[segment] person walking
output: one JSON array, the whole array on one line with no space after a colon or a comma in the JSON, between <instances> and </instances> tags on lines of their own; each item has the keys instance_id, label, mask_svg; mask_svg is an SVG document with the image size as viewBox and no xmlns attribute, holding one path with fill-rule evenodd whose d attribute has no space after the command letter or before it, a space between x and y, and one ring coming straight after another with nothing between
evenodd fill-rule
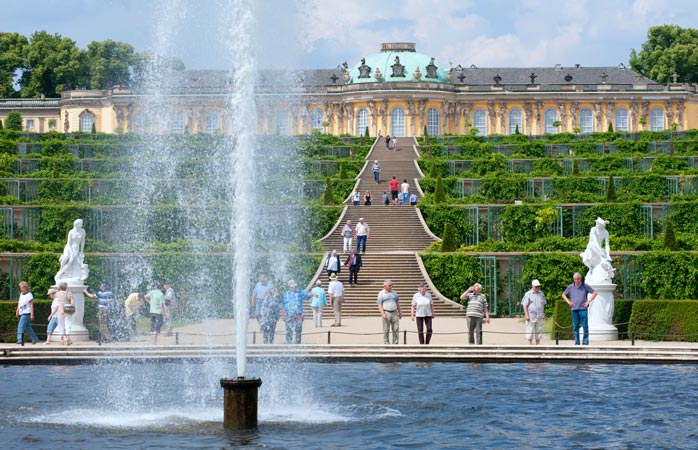
<instances>
[{"instance_id":1,"label":"person walking","mask_svg":"<svg viewBox=\"0 0 698 450\"><path fill-rule=\"evenodd\" d=\"M125 317L128 323L131 334L135 336L137 329L137 322L141 315L141 311L144 301L144 293L134 292L127 297L124 304L124 311Z\"/></svg>"},{"instance_id":2,"label":"person walking","mask_svg":"<svg viewBox=\"0 0 698 450\"><path fill-rule=\"evenodd\" d=\"M357 245L356 250L358 254L360 252L365 254L366 250L366 243L369 236L370 230L369 225L364 221L364 217L360 218L355 230L356 235Z\"/></svg>"},{"instance_id":3,"label":"person walking","mask_svg":"<svg viewBox=\"0 0 698 450\"><path fill-rule=\"evenodd\" d=\"M377 161L379 160L375 160L373 164L372 169L374 177L374 180L376 184L380 184L380 178L381 164Z\"/></svg>"},{"instance_id":4,"label":"person walking","mask_svg":"<svg viewBox=\"0 0 698 450\"><path fill-rule=\"evenodd\" d=\"M341 231L343 238L343 252L346 253L352 249L352 245L354 232L354 228L352 225L351 220L347 220L346 224L344 226Z\"/></svg>"},{"instance_id":5,"label":"person walking","mask_svg":"<svg viewBox=\"0 0 698 450\"><path fill-rule=\"evenodd\" d=\"M336 250L332 250L327 260L326 267L326 271L329 280L332 274L339 274L341 271L341 266L343 265L339 256Z\"/></svg>"},{"instance_id":6,"label":"person walking","mask_svg":"<svg viewBox=\"0 0 698 450\"><path fill-rule=\"evenodd\" d=\"M358 273L362 266L362 258L360 254L355 251L357 250L352 250L351 254L347 258L345 262L345 266L349 267L349 285L356 284L358 285Z\"/></svg>"},{"instance_id":7,"label":"person walking","mask_svg":"<svg viewBox=\"0 0 698 450\"><path fill-rule=\"evenodd\" d=\"M150 304L151 334L151 344L157 344L157 339L161 331L163 323L162 309L164 302L164 294L158 285L156 288L148 292L144 297L145 301Z\"/></svg>"},{"instance_id":8,"label":"person walking","mask_svg":"<svg viewBox=\"0 0 698 450\"><path fill-rule=\"evenodd\" d=\"M390 150L391 138L389 134L387 136L386 134L385 141L386 149L389 150Z\"/></svg>"},{"instance_id":9,"label":"person walking","mask_svg":"<svg viewBox=\"0 0 698 450\"><path fill-rule=\"evenodd\" d=\"M396 291L393 290L393 283L391 279L386 279L383 284L384 289L380 291L377 297L377 303L383 322L383 330L384 344L390 344L390 332L392 329L392 344L397 345L399 342L399 321L402 317L399 301L399 297Z\"/></svg>"},{"instance_id":10,"label":"person walking","mask_svg":"<svg viewBox=\"0 0 698 450\"><path fill-rule=\"evenodd\" d=\"M467 289L460 297L461 300L467 300L466 320L469 336L469 344L473 344L482 345L482 330L483 316L487 324L491 323L488 308L488 303L485 295L481 293L482 286L478 283L476 283Z\"/></svg>"},{"instance_id":11,"label":"person walking","mask_svg":"<svg viewBox=\"0 0 698 450\"><path fill-rule=\"evenodd\" d=\"M98 314L99 330L101 335L101 339L106 342L110 342L113 338L109 329L109 319L110 313L113 308L114 298L114 294L110 291L108 282L105 280L101 281L99 291L94 294L91 293L86 289L82 292L87 296L93 299L98 299Z\"/></svg>"},{"instance_id":12,"label":"person walking","mask_svg":"<svg viewBox=\"0 0 698 450\"><path fill-rule=\"evenodd\" d=\"M266 274L262 272L259 275L258 281L255 286L252 292L251 299L251 305L255 312L255 317L261 328L262 325L261 314L262 302L266 297L270 288L270 284L267 279Z\"/></svg>"},{"instance_id":13,"label":"person walking","mask_svg":"<svg viewBox=\"0 0 698 450\"><path fill-rule=\"evenodd\" d=\"M395 176L393 176L393 177L389 183L390 193L391 191L391 197L394 203L394 205L397 205L398 197L398 193L399 183Z\"/></svg>"},{"instance_id":14,"label":"person walking","mask_svg":"<svg viewBox=\"0 0 698 450\"><path fill-rule=\"evenodd\" d=\"M282 310L283 318L286 324L286 343L291 344L295 335L295 343L300 344L301 342L303 318L303 300L311 296L317 295L304 291L298 290L296 281L292 279L287 282L288 290L283 294L282 303Z\"/></svg>"},{"instance_id":15,"label":"person walking","mask_svg":"<svg viewBox=\"0 0 698 450\"><path fill-rule=\"evenodd\" d=\"M52 335L57 327L58 323L58 318L59 300L55 297L56 290L52 288L47 291L47 294L52 301L51 308L51 312L47 319L48 323L47 330L47 336L44 345L50 344Z\"/></svg>"},{"instance_id":16,"label":"person walking","mask_svg":"<svg viewBox=\"0 0 698 450\"><path fill-rule=\"evenodd\" d=\"M544 309L546 302L545 296L541 290L539 280L533 279L531 285L531 289L527 291L522 299L522 303L526 322L525 333L529 344L532 344L533 334L535 333L536 344L539 345L542 337L543 326L545 318L545 311Z\"/></svg>"},{"instance_id":17,"label":"person walking","mask_svg":"<svg viewBox=\"0 0 698 450\"><path fill-rule=\"evenodd\" d=\"M58 330L62 331L61 343L67 345L72 345L71 337L73 317L76 311L75 309L73 293L68 290L68 286L66 281L60 281L59 288L55 295L59 301L58 316Z\"/></svg>"},{"instance_id":18,"label":"person walking","mask_svg":"<svg viewBox=\"0 0 698 450\"><path fill-rule=\"evenodd\" d=\"M28 283L23 281L19 283L20 294L17 307L16 308L16 316L19 320L17 334L17 343L24 346L23 334L27 332L33 344L36 344L39 340L32 327L31 322L34 318L34 307L33 294L29 290Z\"/></svg>"},{"instance_id":19,"label":"person walking","mask_svg":"<svg viewBox=\"0 0 698 450\"><path fill-rule=\"evenodd\" d=\"M404 179L403 182L400 187L401 189L401 198L400 200L401 204L406 205L408 204L409 190L410 186L406 179Z\"/></svg>"},{"instance_id":20,"label":"person walking","mask_svg":"<svg viewBox=\"0 0 698 450\"><path fill-rule=\"evenodd\" d=\"M176 306L176 302L175 295L171 282L165 281L163 285L165 291L164 300L164 304L163 317L165 321L166 325L166 336L172 336L172 329L174 321L174 311Z\"/></svg>"},{"instance_id":21,"label":"person walking","mask_svg":"<svg viewBox=\"0 0 698 450\"><path fill-rule=\"evenodd\" d=\"M329 303L332 307L335 319L334 323L330 326L337 327L341 326L341 315L342 305L344 301L344 284L334 274L330 279L330 283L328 287Z\"/></svg>"},{"instance_id":22,"label":"person walking","mask_svg":"<svg viewBox=\"0 0 698 450\"><path fill-rule=\"evenodd\" d=\"M361 202L361 195L358 187L356 187L352 193L352 202L354 206L359 206Z\"/></svg>"},{"instance_id":23,"label":"person walking","mask_svg":"<svg viewBox=\"0 0 698 450\"><path fill-rule=\"evenodd\" d=\"M269 280L269 287L264 296L259 298L258 301L260 305L260 317L259 321L261 330L263 335L263 344L273 344L274 342L276 326L278 322L280 313L280 303L279 303L276 289L273 283Z\"/></svg>"},{"instance_id":24,"label":"person walking","mask_svg":"<svg viewBox=\"0 0 698 450\"><path fill-rule=\"evenodd\" d=\"M432 321L435 315L434 310L434 306L429 292L427 292L427 287L425 283L419 283L418 290L413 296L411 307L411 320L417 322L418 338L421 345L429 345L432 335ZM426 326L426 338L423 332L424 326Z\"/></svg>"},{"instance_id":25,"label":"person walking","mask_svg":"<svg viewBox=\"0 0 698 450\"><path fill-rule=\"evenodd\" d=\"M322 327L322 311L324 307L327 303L327 296L322 284L322 280L317 280L314 287L310 291L317 296L312 297L310 301L313 313L313 319L314 327L318 328Z\"/></svg>"},{"instance_id":26,"label":"person walking","mask_svg":"<svg viewBox=\"0 0 698 450\"><path fill-rule=\"evenodd\" d=\"M579 329L580 323L584 333L582 340L582 345L588 345L589 341L588 314L588 308L590 304L596 298L597 293L592 287L587 284L582 282L581 274L577 272L573 274L573 283L566 288L562 295L563 300L570 306L572 315L575 345L580 345Z\"/></svg>"}]
</instances>

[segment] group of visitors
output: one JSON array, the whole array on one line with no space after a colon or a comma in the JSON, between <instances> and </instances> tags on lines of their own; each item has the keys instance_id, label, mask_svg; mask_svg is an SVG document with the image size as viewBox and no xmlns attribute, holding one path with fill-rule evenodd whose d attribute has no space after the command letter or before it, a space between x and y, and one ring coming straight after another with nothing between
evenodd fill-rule
<instances>
[{"instance_id":1,"label":"group of visitors","mask_svg":"<svg viewBox=\"0 0 698 450\"><path fill-rule=\"evenodd\" d=\"M391 137L388 133L385 138L386 149L389 150L398 150L397 143L397 137L395 136Z\"/></svg>"},{"instance_id":2,"label":"group of visitors","mask_svg":"<svg viewBox=\"0 0 698 450\"><path fill-rule=\"evenodd\" d=\"M357 253L361 252L365 253L366 243L370 233L370 227L364 220L364 218L360 218L356 226L352 225L351 220L347 220L341 230L341 234L343 239L343 252L346 253L352 249L353 241L355 238L357 243L356 250ZM342 265L337 254L336 250L333 250L328 260L326 269L328 273L328 278L331 272L340 273Z\"/></svg>"},{"instance_id":3,"label":"group of visitors","mask_svg":"<svg viewBox=\"0 0 698 450\"><path fill-rule=\"evenodd\" d=\"M358 187L356 187L351 195L352 201L353 206L360 206L361 204L362 197ZM368 191L363 195L364 206L372 206L372 195L370 191Z\"/></svg>"},{"instance_id":4,"label":"group of visitors","mask_svg":"<svg viewBox=\"0 0 698 450\"><path fill-rule=\"evenodd\" d=\"M137 321L141 314L145 302L149 304L151 327L151 342L155 344L163 326L166 325L167 334L171 336L176 302L174 290L169 282L162 284L156 281L156 287L146 294L136 292L129 295L124 302L124 315L131 333L135 334ZM76 306L74 295L69 289L67 281L60 281L57 289L52 288L47 291L47 296L52 300L44 345L47 345L60 336L60 342L64 345L72 345L71 335ZM86 288L82 293L87 297L97 300L97 316L100 341L111 342L114 338L113 328L117 318L112 316L116 310L115 297L107 281L101 281L99 290L93 294ZM39 340L31 325L31 321L34 320L34 298L27 283L23 281L19 284L20 294L15 316L19 319L17 338L19 344L24 344L24 333L28 334L33 344Z\"/></svg>"},{"instance_id":5,"label":"group of visitors","mask_svg":"<svg viewBox=\"0 0 698 450\"><path fill-rule=\"evenodd\" d=\"M406 178L401 185L394 175L389 184L391 194L391 198L394 205L411 205L413 206L417 204L418 197L414 192L410 195L410 186ZM386 193L384 192L382 199L384 205L387 206L390 202Z\"/></svg>"}]
</instances>

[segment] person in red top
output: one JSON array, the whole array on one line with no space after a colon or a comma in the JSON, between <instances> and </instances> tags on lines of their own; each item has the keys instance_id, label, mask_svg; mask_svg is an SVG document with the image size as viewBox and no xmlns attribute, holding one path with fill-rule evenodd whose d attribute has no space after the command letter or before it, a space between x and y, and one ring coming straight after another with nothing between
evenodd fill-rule
<instances>
[{"instance_id":1,"label":"person in red top","mask_svg":"<svg viewBox=\"0 0 698 450\"><path fill-rule=\"evenodd\" d=\"M391 196L393 201L395 205L397 205L398 193L399 183L395 176L394 175L392 179L389 183L389 185L391 192Z\"/></svg>"}]
</instances>

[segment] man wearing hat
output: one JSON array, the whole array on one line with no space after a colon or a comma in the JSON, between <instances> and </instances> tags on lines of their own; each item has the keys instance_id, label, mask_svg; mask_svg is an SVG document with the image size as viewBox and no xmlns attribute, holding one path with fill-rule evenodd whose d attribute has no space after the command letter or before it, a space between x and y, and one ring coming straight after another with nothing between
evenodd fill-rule
<instances>
[{"instance_id":1,"label":"man wearing hat","mask_svg":"<svg viewBox=\"0 0 698 450\"><path fill-rule=\"evenodd\" d=\"M365 254L367 238L368 238L370 230L369 226L365 221L364 223L364 218L359 218L359 222L357 224L355 228L356 237L357 241L357 245L356 250L358 254L360 252Z\"/></svg>"},{"instance_id":2,"label":"man wearing hat","mask_svg":"<svg viewBox=\"0 0 698 450\"><path fill-rule=\"evenodd\" d=\"M526 292L522 300L523 309L525 314L526 326L525 331L528 342L532 345L533 333L535 332L536 345L540 344L545 316L544 308L546 303L546 298L540 288L540 280L534 279L531 284L531 289Z\"/></svg>"},{"instance_id":3,"label":"man wearing hat","mask_svg":"<svg viewBox=\"0 0 698 450\"><path fill-rule=\"evenodd\" d=\"M292 279L287 282L288 290L283 294L282 303L282 308L283 318L286 324L286 343L289 344L293 342L293 335L295 332L295 343L300 344L301 340L303 317L303 300L309 297L317 297L317 294L298 290L296 281Z\"/></svg>"},{"instance_id":4,"label":"man wearing hat","mask_svg":"<svg viewBox=\"0 0 698 450\"><path fill-rule=\"evenodd\" d=\"M375 159L372 169L374 176L374 180L376 184L380 184L379 178L380 180L380 176L381 166L377 159L376 161Z\"/></svg>"},{"instance_id":5,"label":"man wearing hat","mask_svg":"<svg viewBox=\"0 0 698 450\"><path fill-rule=\"evenodd\" d=\"M337 274L332 274L330 277L330 283L328 287L329 301L330 306L332 306L334 314L335 320L331 326L336 327L341 326L341 310L343 301L344 289L343 283L338 278Z\"/></svg>"},{"instance_id":6,"label":"man wearing hat","mask_svg":"<svg viewBox=\"0 0 698 450\"><path fill-rule=\"evenodd\" d=\"M114 300L114 294L110 291L108 282L105 280L101 280L99 291L95 294L90 293L86 288L83 293L90 298L98 300L98 314L99 328L102 340L109 343L112 339L112 336L109 330L108 324L109 320L109 314L113 306Z\"/></svg>"}]
</instances>

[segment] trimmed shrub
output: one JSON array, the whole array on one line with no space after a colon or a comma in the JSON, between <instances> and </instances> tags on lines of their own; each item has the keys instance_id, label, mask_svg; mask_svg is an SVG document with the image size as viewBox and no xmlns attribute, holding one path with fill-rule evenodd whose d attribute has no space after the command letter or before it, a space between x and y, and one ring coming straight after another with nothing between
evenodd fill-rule
<instances>
[{"instance_id":1,"label":"trimmed shrub","mask_svg":"<svg viewBox=\"0 0 698 450\"><path fill-rule=\"evenodd\" d=\"M8 130L21 131L23 130L22 117L21 113L17 111L12 111L7 114L5 122L5 128Z\"/></svg>"},{"instance_id":2,"label":"trimmed shrub","mask_svg":"<svg viewBox=\"0 0 698 450\"><path fill-rule=\"evenodd\" d=\"M452 223L450 222L446 222L444 228L442 241L441 246L441 252L452 252L456 250L459 246L458 238L456 237L456 233Z\"/></svg>"},{"instance_id":3,"label":"trimmed shrub","mask_svg":"<svg viewBox=\"0 0 698 450\"><path fill-rule=\"evenodd\" d=\"M698 301L692 300L639 300L634 302L631 315L629 331L635 334L636 338L655 341L669 340L676 341L698 342Z\"/></svg>"},{"instance_id":4,"label":"trimmed shrub","mask_svg":"<svg viewBox=\"0 0 698 450\"><path fill-rule=\"evenodd\" d=\"M436 182L434 190L434 204L442 204L446 202L446 195L443 184L442 178L440 176L436 178Z\"/></svg>"}]
</instances>

